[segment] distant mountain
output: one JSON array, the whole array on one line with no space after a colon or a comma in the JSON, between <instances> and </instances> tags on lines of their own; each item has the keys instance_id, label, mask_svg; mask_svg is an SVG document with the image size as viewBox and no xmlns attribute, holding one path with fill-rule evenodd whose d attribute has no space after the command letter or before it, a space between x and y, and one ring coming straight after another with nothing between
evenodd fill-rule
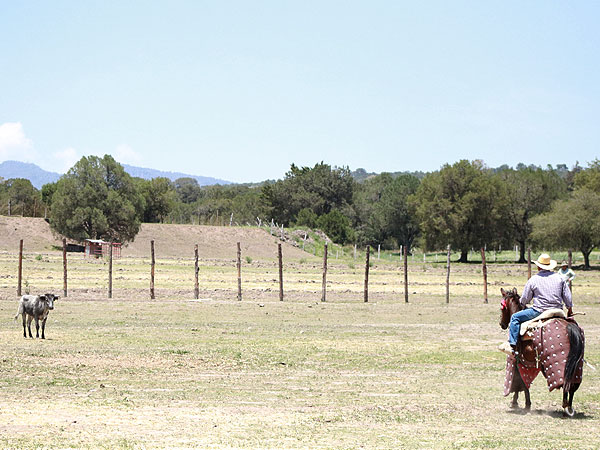
<instances>
[{"instance_id":1,"label":"distant mountain","mask_svg":"<svg viewBox=\"0 0 600 450\"><path fill-rule=\"evenodd\" d=\"M122 164L126 172L130 174L131 176L146 179L150 179L158 177L164 177L174 181L179 178L192 178L197 180L200 186L220 184L232 184L231 182L224 180L209 177L192 175L183 173L163 171L152 169L138 167L125 164Z\"/></svg>"},{"instance_id":2,"label":"distant mountain","mask_svg":"<svg viewBox=\"0 0 600 450\"><path fill-rule=\"evenodd\" d=\"M21 178L28 179L36 189L40 189L45 184L57 181L62 175L58 173L46 171L32 163L27 163L16 161L5 161L0 164L0 177L6 180L8 179ZM123 164L125 171L134 177L146 179L150 179L158 177L165 177L173 181L177 179L186 177L196 179L200 186L219 184L232 184L231 182L210 177L198 176L181 173L160 171L159 170L143 168Z\"/></svg>"},{"instance_id":3,"label":"distant mountain","mask_svg":"<svg viewBox=\"0 0 600 450\"><path fill-rule=\"evenodd\" d=\"M6 180L9 179L22 178L30 180L32 184L36 189L40 189L45 184L57 181L61 175L57 173L44 170L32 163L27 163L16 161L5 161L0 164L0 177Z\"/></svg>"}]
</instances>

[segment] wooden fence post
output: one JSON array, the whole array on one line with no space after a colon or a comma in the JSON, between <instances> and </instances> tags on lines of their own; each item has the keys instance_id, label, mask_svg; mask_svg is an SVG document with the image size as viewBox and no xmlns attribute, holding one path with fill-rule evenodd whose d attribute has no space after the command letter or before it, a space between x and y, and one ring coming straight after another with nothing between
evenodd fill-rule
<instances>
[{"instance_id":1,"label":"wooden fence post","mask_svg":"<svg viewBox=\"0 0 600 450\"><path fill-rule=\"evenodd\" d=\"M409 303L408 284L408 246L404 244L403 251L403 255L404 277L404 291L405 303Z\"/></svg>"},{"instance_id":2,"label":"wooden fence post","mask_svg":"<svg viewBox=\"0 0 600 450\"><path fill-rule=\"evenodd\" d=\"M282 251L282 247L281 243L278 243L278 252L279 274L279 297L280 301L284 301L283 279L283 264Z\"/></svg>"},{"instance_id":3,"label":"wooden fence post","mask_svg":"<svg viewBox=\"0 0 600 450\"><path fill-rule=\"evenodd\" d=\"M150 295L151 299L155 299L155 255L154 240L151 240L151 274L150 291Z\"/></svg>"},{"instance_id":4,"label":"wooden fence post","mask_svg":"<svg viewBox=\"0 0 600 450\"><path fill-rule=\"evenodd\" d=\"M109 270L108 291L108 298L111 299L112 297L112 274L113 268L112 247L112 242L109 242Z\"/></svg>"},{"instance_id":5,"label":"wooden fence post","mask_svg":"<svg viewBox=\"0 0 600 450\"><path fill-rule=\"evenodd\" d=\"M18 277L17 296L21 297L22 293L22 272L23 250L23 239L20 240L19 248L19 252L18 273Z\"/></svg>"},{"instance_id":6,"label":"wooden fence post","mask_svg":"<svg viewBox=\"0 0 600 450\"><path fill-rule=\"evenodd\" d=\"M482 266L484 294L484 303L486 304L488 303L487 276L487 268L485 254L485 250L482 246L481 250L482 262Z\"/></svg>"},{"instance_id":7,"label":"wooden fence post","mask_svg":"<svg viewBox=\"0 0 600 450\"><path fill-rule=\"evenodd\" d=\"M238 278L237 276L238 292L237 297L238 301L242 301L242 291L241 270L241 243L237 241L237 272Z\"/></svg>"},{"instance_id":8,"label":"wooden fence post","mask_svg":"<svg viewBox=\"0 0 600 450\"><path fill-rule=\"evenodd\" d=\"M323 268L322 287L322 293L321 302L325 302L326 300L326 285L327 263L327 259L328 247L327 243L325 243L324 248Z\"/></svg>"},{"instance_id":9,"label":"wooden fence post","mask_svg":"<svg viewBox=\"0 0 600 450\"><path fill-rule=\"evenodd\" d=\"M449 289L450 281L450 272L451 248L449 244L447 247L447 265L446 286L446 303L449 303L450 293L450 287Z\"/></svg>"},{"instance_id":10,"label":"wooden fence post","mask_svg":"<svg viewBox=\"0 0 600 450\"><path fill-rule=\"evenodd\" d=\"M366 257L365 270L364 291L364 302L368 302L368 286L369 270L370 248L369 244L368 246L367 244L366 251Z\"/></svg>"},{"instance_id":11,"label":"wooden fence post","mask_svg":"<svg viewBox=\"0 0 600 450\"><path fill-rule=\"evenodd\" d=\"M528 279L530 279L532 275L531 256L531 249L529 246L527 250L528 256Z\"/></svg>"},{"instance_id":12,"label":"wooden fence post","mask_svg":"<svg viewBox=\"0 0 600 450\"><path fill-rule=\"evenodd\" d=\"M199 299L199 257L198 244L195 244L194 250L195 256L195 278L194 291L195 299Z\"/></svg>"},{"instance_id":13,"label":"wooden fence post","mask_svg":"<svg viewBox=\"0 0 600 450\"><path fill-rule=\"evenodd\" d=\"M66 238L63 238L63 291L63 296L66 297L68 292L67 287L67 279L68 281L67 274L67 249Z\"/></svg>"}]
</instances>

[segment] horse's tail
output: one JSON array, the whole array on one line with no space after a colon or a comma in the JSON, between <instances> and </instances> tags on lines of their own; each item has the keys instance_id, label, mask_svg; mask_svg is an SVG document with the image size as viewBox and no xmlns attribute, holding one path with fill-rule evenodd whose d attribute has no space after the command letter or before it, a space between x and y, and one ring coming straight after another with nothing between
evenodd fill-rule
<instances>
[{"instance_id":1,"label":"horse's tail","mask_svg":"<svg viewBox=\"0 0 600 450\"><path fill-rule=\"evenodd\" d=\"M567 325L567 332L570 344L570 349L567 360L565 371L565 381L570 382L574 376L579 363L583 357L584 349L584 340L582 331L576 323L569 322Z\"/></svg>"}]
</instances>

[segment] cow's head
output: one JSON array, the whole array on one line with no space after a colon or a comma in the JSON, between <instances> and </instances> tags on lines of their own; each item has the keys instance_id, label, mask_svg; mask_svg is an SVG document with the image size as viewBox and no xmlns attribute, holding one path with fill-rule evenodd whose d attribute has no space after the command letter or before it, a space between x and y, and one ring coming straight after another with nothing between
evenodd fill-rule
<instances>
[{"instance_id":1,"label":"cow's head","mask_svg":"<svg viewBox=\"0 0 600 450\"><path fill-rule=\"evenodd\" d=\"M48 306L49 311L54 309L54 301L59 299L59 296L55 296L54 294L49 294L47 293L40 297L44 299Z\"/></svg>"}]
</instances>

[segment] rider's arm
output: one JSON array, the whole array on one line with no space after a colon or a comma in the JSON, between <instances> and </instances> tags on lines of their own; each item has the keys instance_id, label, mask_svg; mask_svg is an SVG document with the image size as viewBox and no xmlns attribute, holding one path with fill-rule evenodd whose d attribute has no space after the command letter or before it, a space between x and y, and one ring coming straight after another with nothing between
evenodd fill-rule
<instances>
[{"instance_id":1,"label":"rider's arm","mask_svg":"<svg viewBox=\"0 0 600 450\"><path fill-rule=\"evenodd\" d=\"M522 295L520 299L520 303L524 306L530 302L533 296L533 291L530 279L526 284L523 291Z\"/></svg>"},{"instance_id":2,"label":"rider's arm","mask_svg":"<svg viewBox=\"0 0 600 450\"><path fill-rule=\"evenodd\" d=\"M569 316L573 315L572 309L573 305L572 299L571 290L569 289L568 282L564 281L562 283L562 295L564 303L568 310L568 314Z\"/></svg>"}]
</instances>

